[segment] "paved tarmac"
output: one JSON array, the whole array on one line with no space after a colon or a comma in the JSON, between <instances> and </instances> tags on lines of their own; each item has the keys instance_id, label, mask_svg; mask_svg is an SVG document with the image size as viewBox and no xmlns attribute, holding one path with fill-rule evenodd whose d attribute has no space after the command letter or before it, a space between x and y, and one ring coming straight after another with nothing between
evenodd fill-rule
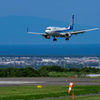
<instances>
[{"instance_id":1,"label":"paved tarmac","mask_svg":"<svg viewBox=\"0 0 100 100\"><path fill-rule=\"evenodd\" d=\"M26 86L27 84L27 86L32 85L69 85L70 82L74 82L75 85L100 85L100 78L73 78L75 79L69 78L54 78L42 77L38 77L36 78L0 78L0 87L11 86L24 86L22 85Z\"/></svg>"}]
</instances>

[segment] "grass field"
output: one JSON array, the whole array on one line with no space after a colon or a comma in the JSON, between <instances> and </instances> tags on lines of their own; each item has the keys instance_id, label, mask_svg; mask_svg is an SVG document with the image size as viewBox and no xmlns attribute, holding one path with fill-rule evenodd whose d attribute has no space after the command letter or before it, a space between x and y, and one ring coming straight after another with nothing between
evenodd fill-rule
<instances>
[{"instance_id":1,"label":"grass field","mask_svg":"<svg viewBox=\"0 0 100 100\"><path fill-rule=\"evenodd\" d=\"M71 96L71 94L72 93L68 94L68 86L44 86L41 88L37 88L37 86L15 86L11 87L0 87L0 100L30 100L44 98L56 97L65 96ZM83 94L81 95L89 94L100 93L100 86L74 86L74 91L75 95L79 95ZM81 99L82 100L90 100L88 96L87 98L88 99L84 99L85 98L83 97L77 97L75 98L79 98L79 99L75 99L77 100L81 100L80 99L80 98L83 98L83 99ZM98 99L91 99L91 100L98 100L99 97L100 100L100 96L92 96L96 98ZM67 99L57 99L60 100L65 100ZM72 100L69 98L68 98L67 100Z\"/></svg>"},{"instance_id":2,"label":"grass field","mask_svg":"<svg viewBox=\"0 0 100 100\"><path fill-rule=\"evenodd\" d=\"M97 95L93 96L87 96L75 97L74 100L100 100L100 95ZM65 98L63 99L52 99L55 100L72 100L72 98Z\"/></svg>"}]
</instances>

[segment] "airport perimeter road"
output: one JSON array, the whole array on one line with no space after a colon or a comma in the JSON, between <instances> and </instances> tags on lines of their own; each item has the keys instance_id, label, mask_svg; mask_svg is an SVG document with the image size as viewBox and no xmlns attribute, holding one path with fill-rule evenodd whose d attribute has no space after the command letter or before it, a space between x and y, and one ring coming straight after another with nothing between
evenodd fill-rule
<instances>
[{"instance_id":1,"label":"airport perimeter road","mask_svg":"<svg viewBox=\"0 0 100 100\"><path fill-rule=\"evenodd\" d=\"M16 86L31 85L68 85L70 84L68 83L73 81L75 85L100 85L100 78L73 78L75 79L69 78L51 78L39 77L37 78L0 78L0 87L9 86Z\"/></svg>"}]
</instances>

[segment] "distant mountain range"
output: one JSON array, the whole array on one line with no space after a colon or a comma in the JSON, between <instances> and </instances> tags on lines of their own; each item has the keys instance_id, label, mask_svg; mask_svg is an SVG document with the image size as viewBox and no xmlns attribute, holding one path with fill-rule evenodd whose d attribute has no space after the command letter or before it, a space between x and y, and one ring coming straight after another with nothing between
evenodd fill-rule
<instances>
[{"instance_id":1,"label":"distant mountain range","mask_svg":"<svg viewBox=\"0 0 100 100\"><path fill-rule=\"evenodd\" d=\"M70 41L65 41L65 39L63 38L58 38L58 41L53 43L52 38L49 40L45 39L40 35L41 36L37 35L27 34L26 29L28 25L29 31L40 32L45 32L46 27L50 26L67 27L69 26L70 22L71 21L67 22L68 21L64 22L56 20L49 19L36 17L30 16L9 16L7 17L0 17L0 44L100 44L100 30L84 33L84 35L72 36L70 39ZM76 21L75 24L74 30L83 29L92 28L94 27L91 27L83 25L76 24Z\"/></svg>"}]
</instances>

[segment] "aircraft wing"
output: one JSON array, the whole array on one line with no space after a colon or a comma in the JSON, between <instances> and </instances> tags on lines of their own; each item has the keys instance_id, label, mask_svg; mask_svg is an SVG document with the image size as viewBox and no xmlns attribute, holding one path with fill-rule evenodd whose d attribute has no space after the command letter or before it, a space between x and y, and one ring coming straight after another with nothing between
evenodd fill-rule
<instances>
[{"instance_id":1,"label":"aircraft wing","mask_svg":"<svg viewBox=\"0 0 100 100\"><path fill-rule=\"evenodd\" d=\"M28 30L28 26L27 29L27 33L32 34L44 35L46 33L42 33L30 32Z\"/></svg>"},{"instance_id":2,"label":"aircraft wing","mask_svg":"<svg viewBox=\"0 0 100 100\"><path fill-rule=\"evenodd\" d=\"M40 33L32 32L27 32L27 33L31 34L35 34L42 35L46 33Z\"/></svg>"},{"instance_id":3,"label":"aircraft wing","mask_svg":"<svg viewBox=\"0 0 100 100\"><path fill-rule=\"evenodd\" d=\"M97 30L100 29L100 27L98 28L89 29L83 30L79 30L71 32L67 32L70 33L71 35L75 34L79 34L89 31Z\"/></svg>"}]
</instances>

